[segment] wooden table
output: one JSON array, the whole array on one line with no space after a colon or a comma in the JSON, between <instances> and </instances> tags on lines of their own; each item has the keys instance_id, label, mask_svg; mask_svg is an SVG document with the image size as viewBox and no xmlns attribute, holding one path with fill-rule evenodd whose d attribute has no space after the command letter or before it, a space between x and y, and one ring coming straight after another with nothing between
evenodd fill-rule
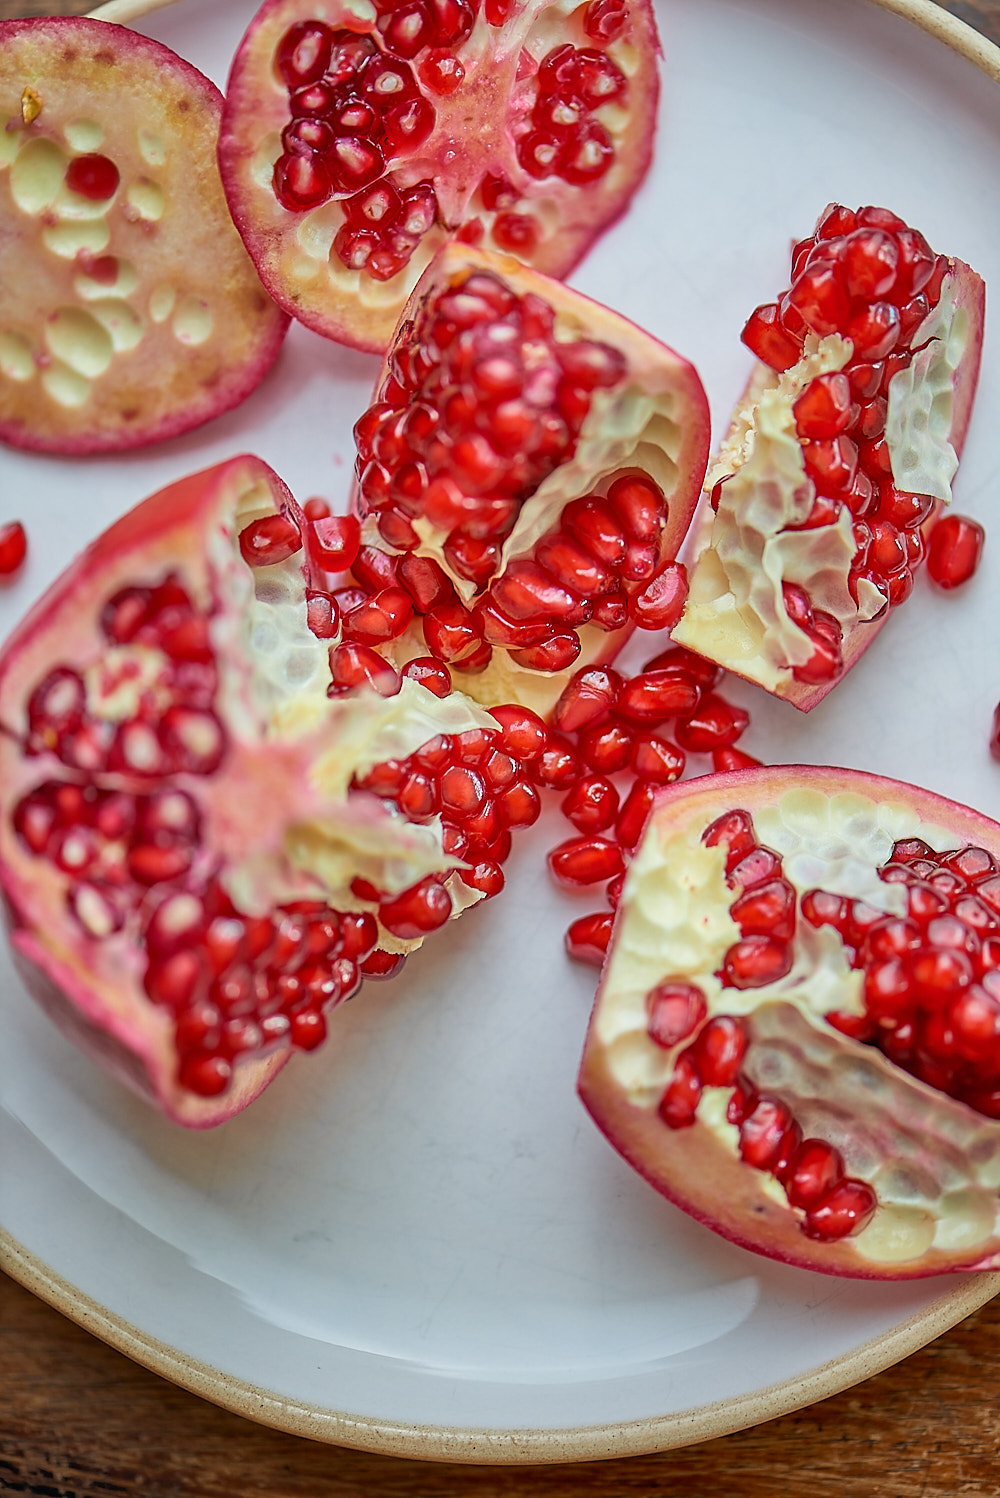
<instances>
[{"instance_id":1,"label":"wooden table","mask_svg":"<svg viewBox=\"0 0 1000 1498\"><path fill-rule=\"evenodd\" d=\"M209 1405L128 1361L0 1274L0 1491L62 1498L248 1498L252 1493L284 1498L447 1498L509 1498L608 1498L675 1493L691 1498L944 1498L997 1498L1000 1486L1000 1298L906 1361L850 1391L762 1426L686 1449L621 1461L534 1468L473 1468L380 1457L313 1443L263 1428ZM1000 44L1000 0L951 0L945 7ZM0 16L83 12L93 0L0 0Z\"/></svg>"}]
</instances>

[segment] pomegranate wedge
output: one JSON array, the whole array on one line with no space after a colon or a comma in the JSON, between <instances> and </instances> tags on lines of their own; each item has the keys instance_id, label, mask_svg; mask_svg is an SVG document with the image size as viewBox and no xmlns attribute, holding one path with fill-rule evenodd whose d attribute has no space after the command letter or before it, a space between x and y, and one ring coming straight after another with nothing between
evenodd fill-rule
<instances>
[{"instance_id":1,"label":"pomegranate wedge","mask_svg":"<svg viewBox=\"0 0 1000 1498\"><path fill-rule=\"evenodd\" d=\"M310 628L301 512L278 478L256 458L242 457L177 483L144 502L101 535L38 603L0 653L0 776L5 790L0 835L0 885L17 963L28 987L57 1023L94 1056L184 1124L205 1127L239 1112L272 1078L293 1049L311 1050L325 1038L327 1012L352 995L365 975L388 976L426 935L500 887L512 832L538 817L538 797L520 764L543 752L545 737L518 709L496 718L461 695L402 677L370 650L338 660L337 687L330 697L330 649Z\"/></svg>"},{"instance_id":2,"label":"pomegranate wedge","mask_svg":"<svg viewBox=\"0 0 1000 1498\"><path fill-rule=\"evenodd\" d=\"M427 654L456 672L464 689L485 704L518 700L546 714L574 668L614 655L634 627L663 628L683 600L686 578L673 559L689 524L707 463L709 416L701 383L691 364L625 319L511 259L457 245L445 249L421 280L397 330L371 405L356 425L358 478L353 505L364 526L353 573L363 586L401 592L410 607L380 625L384 651L396 661ZM373 643L367 607L362 615L344 614L343 633Z\"/></svg>"},{"instance_id":3,"label":"pomegranate wedge","mask_svg":"<svg viewBox=\"0 0 1000 1498\"><path fill-rule=\"evenodd\" d=\"M179 434L238 404L258 385L278 352L288 321L266 295L231 223L215 162L222 97L214 85L165 47L125 28L95 20L60 18L0 22L0 425L0 440L25 448L65 453L89 453L136 447Z\"/></svg>"},{"instance_id":4,"label":"pomegranate wedge","mask_svg":"<svg viewBox=\"0 0 1000 1498\"><path fill-rule=\"evenodd\" d=\"M628 873L586 1045L579 1082L582 1099L614 1147L665 1196L734 1242L794 1265L852 1277L901 1278L1000 1265L1000 824L940 796L889 779L841 769L792 766L713 775L671 787L660 795Z\"/></svg>"},{"instance_id":5,"label":"pomegranate wedge","mask_svg":"<svg viewBox=\"0 0 1000 1498\"><path fill-rule=\"evenodd\" d=\"M692 532L690 594L673 638L808 712L832 689L872 641L891 610L909 597L935 515L947 503L972 412L983 336L984 286L970 266L931 251L922 235L884 208L829 206L811 236L793 248L790 288L776 302L755 309L742 335L759 362L708 480L710 495Z\"/></svg>"},{"instance_id":6,"label":"pomegranate wedge","mask_svg":"<svg viewBox=\"0 0 1000 1498\"><path fill-rule=\"evenodd\" d=\"M325 336L374 352L385 348L407 296L432 255L452 236L515 254L551 275L565 276L599 233L623 212L651 159L658 87L658 45L650 0L591 0L570 11L545 0L513 6L499 0L421 0L403 6L383 0L364 12L342 0L268 0L250 27L231 68L220 148L220 165L234 219L270 293L292 314Z\"/></svg>"}]
</instances>

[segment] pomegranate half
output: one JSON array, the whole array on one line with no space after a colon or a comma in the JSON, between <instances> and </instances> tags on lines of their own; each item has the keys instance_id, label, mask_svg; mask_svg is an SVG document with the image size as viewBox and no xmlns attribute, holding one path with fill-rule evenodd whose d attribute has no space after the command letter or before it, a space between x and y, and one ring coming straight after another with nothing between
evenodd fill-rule
<instances>
[{"instance_id":1,"label":"pomegranate half","mask_svg":"<svg viewBox=\"0 0 1000 1498\"><path fill-rule=\"evenodd\" d=\"M356 992L363 976L389 976L428 933L501 887L512 831L538 817L538 797L520 767L544 748L544 730L517 709L497 719L461 695L397 674L377 657L331 691L330 646L310 629L302 513L280 480L257 458L240 457L173 485L139 505L98 538L35 606L0 653L0 775L4 788L0 835L0 884L17 964L31 993L74 1040L180 1122L204 1128L244 1108L280 1069L293 1049L311 1050L325 1038L327 1012Z\"/></svg>"},{"instance_id":2,"label":"pomegranate half","mask_svg":"<svg viewBox=\"0 0 1000 1498\"><path fill-rule=\"evenodd\" d=\"M237 405L257 386L275 359L289 322L265 292L229 217L215 160L222 100L214 85L165 47L128 29L96 20L58 17L0 23L0 440L24 448L65 453L91 453L136 447L182 433Z\"/></svg>"},{"instance_id":3,"label":"pomegranate half","mask_svg":"<svg viewBox=\"0 0 1000 1498\"><path fill-rule=\"evenodd\" d=\"M737 1244L801 1267L855 1277L903 1278L1000 1265L1000 825L966 807L894 780L843 769L785 766L709 776L667 788L659 797L628 872L585 1048L579 1084L583 1102L613 1145L663 1195Z\"/></svg>"},{"instance_id":4,"label":"pomegranate half","mask_svg":"<svg viewBox=\"0 0 1000 1498\"><path fill-rule=\"evenodd\" d=\"M293 315L326 336L369 351L384 350L410 290L435 252L451 237L512 253L554 276L567 275L595 237L624 211L651 160L658 89L658 43L650 0L585 0L571 8L537 0L514 6L507 0L381 0L366 9L338 0L266 0L237 51L229 78L219 158L232 215L270 293Z\"/></svg>"},{"instance_id":5,"label":"pomegranate half","mask_svg":"<svg viewBox=\"0 0 1000 1498\"><path fill-rule=\"evenodd\" d=\"M633 323L506 256L451 245L427 269L405 310L375 388L375 400L355 426L358 458L353 508L362 521L362 568L409 591L414 619L383 647L394 660L428 653L457 672L464 690L485 704L519 701L545 715L573 670L614 655L634 627L661 628L676 618L687 581L674 561L700 492L708 456L709 416L705 392L692 365Z\"/></svg>"},{"instance_id":6,"label":"pomegranate half","mask_svg":"<svg viewBox=\"0 0 1000 1498\"><path fill-rule=\"evenodd\" d=\"M922 235L882 207L851 210L835 204L824 211L813 234L793 247L791 286L777 301L755 309L742 336L759 360L707 483L710 494L692 531L690 593L674 639L807 711L823 699L870 644L890 612L909 597L935 515L948 502L971 415L979 369L984 317L984 284L964 262L933 253Z\"/></svg>"}]
</instances>

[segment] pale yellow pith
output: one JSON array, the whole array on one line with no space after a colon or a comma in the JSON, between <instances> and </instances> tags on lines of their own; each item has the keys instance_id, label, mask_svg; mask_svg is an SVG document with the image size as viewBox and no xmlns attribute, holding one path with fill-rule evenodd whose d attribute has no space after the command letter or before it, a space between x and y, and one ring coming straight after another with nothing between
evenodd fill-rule
<instances>
[{"instance_id":1,"label":"pale yellow pith","mask_svg":"<svg viewBox=\"0 0 1000 1498\"><path fill-rule=\"evenodd\" d=\"M822 1138L842 1151L850 1175L871 1182L880 1200L876 1215L851 1244L873 1263L905 1263L932 1247L944 1250L973 1248L996 1233L1000 1182L1000 1124L902 1074L876 1050L849 1042L822 1020L831 1009L862 1013L861 972L851 969L845 948L834 931L798 920L793 971L776 983L752 990L723 989L716 974L739 931L728 912L735 893L724 883L725 852L700 842L710 815L684 826L655 814L627 874L620 925L594 1016L594 1031L617 1085L634 1107L655 1110L685 1042L668 1051L649 1039L647 996L657 984L674 977L698 984L711 1014L750 1015L750 1042L743 1068L756 1087L788 1103L805 1136ZM757 840L782 856L782 870L801 893L812 886L861 900L898 915L906 908L902 889L878 879L874 871L888 860L895 840L918 836L940 851L955 845L946 828L924 823L904 804L800 787L753 816ZM736 1156L739 1131L724 1118L729 1089L706 1087L697 1117ZM779 1182L759 1171L757 1185L781 1206L789 1205Z\"/></svg>"}]
</instances>

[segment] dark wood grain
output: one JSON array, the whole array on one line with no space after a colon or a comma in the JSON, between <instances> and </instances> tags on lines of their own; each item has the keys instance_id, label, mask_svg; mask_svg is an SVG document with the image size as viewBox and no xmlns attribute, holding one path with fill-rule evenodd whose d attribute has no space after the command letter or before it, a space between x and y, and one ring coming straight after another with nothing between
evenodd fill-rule
<instances>
[{"instance_id":1,"label":"dark wood grain","mask_svg":"<svg viewBox=\"0 0 1000 1498\"><path fill-rule=\"evenodd\" d=\"M689 1498L998 1498L1000 1484L1000 1300L992 1303L930 1346L861 1386L755 1429L673 1452L613 1462L530 1468L473 1468L380 1457L321 1445L265 1429L199 1400L128 1361L0 1274L0 1491L58 1498L240 1498L263 1494L286 1498L521 1498L638 1498L653 1494L681 1494ZM956 0L945 7L1000 44L1000 0ZM0 0L0 15L83 13L93 0Z\"/></svg>"}]
</instances>

